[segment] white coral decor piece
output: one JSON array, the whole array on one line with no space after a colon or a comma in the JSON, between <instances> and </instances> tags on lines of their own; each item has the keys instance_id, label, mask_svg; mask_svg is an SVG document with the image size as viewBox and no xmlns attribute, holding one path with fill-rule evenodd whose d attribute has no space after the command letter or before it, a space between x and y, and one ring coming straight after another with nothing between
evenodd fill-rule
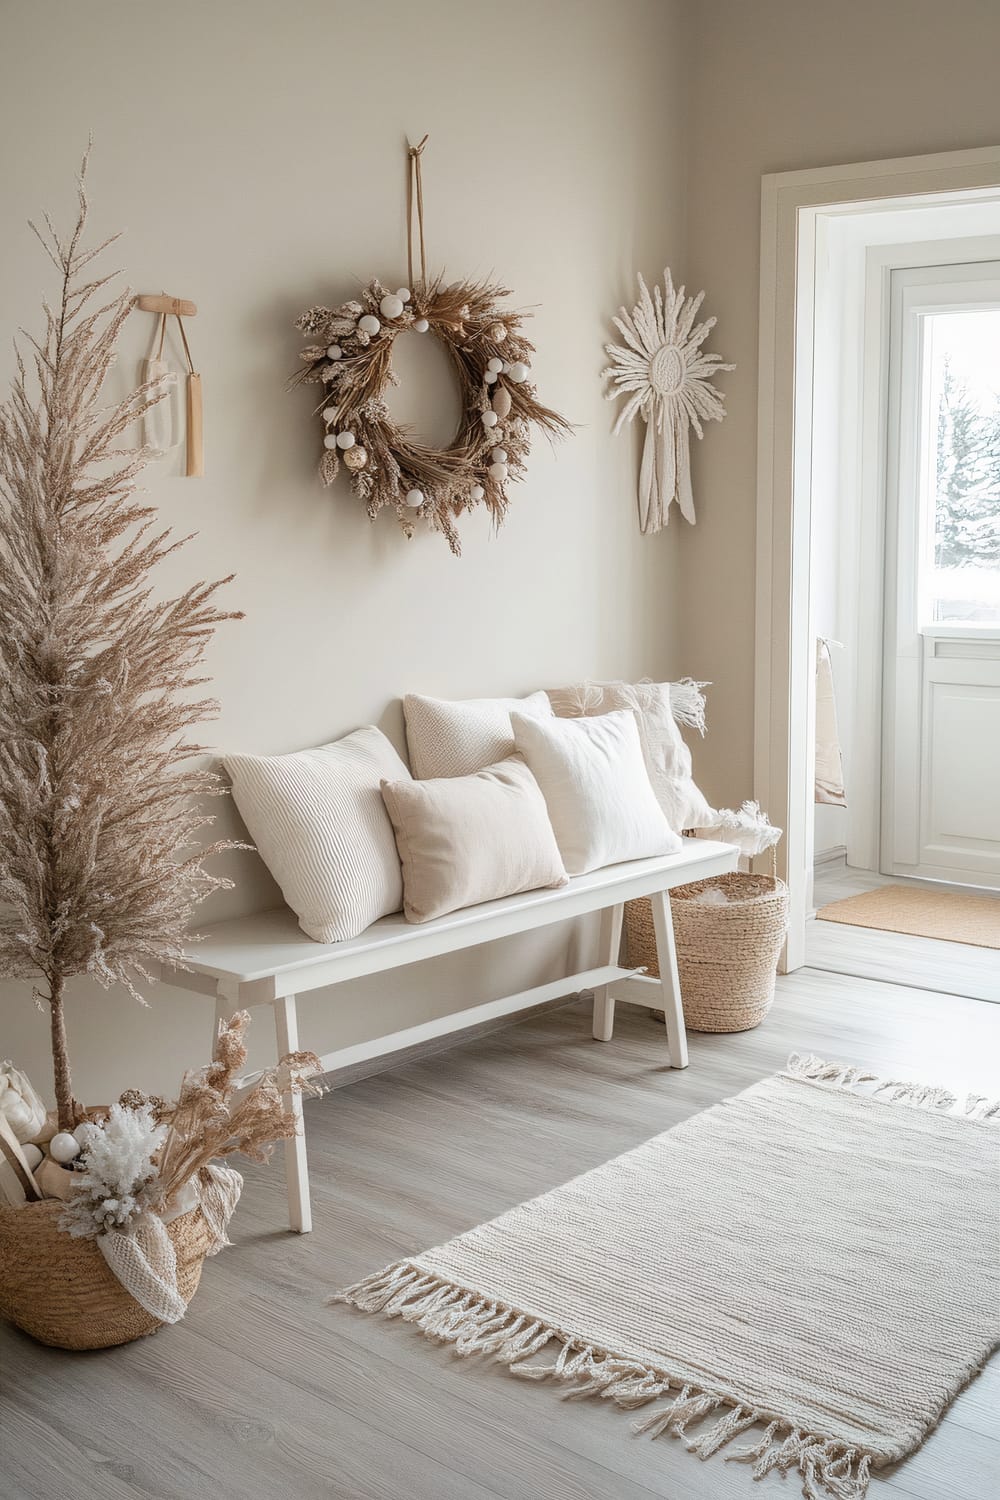
<instances>
[{"instance_id":1,"label":"white coral decor piece","mask_svg":"<svg viewBox=\"0 0 1000 1500\"><path fill-rule=\"evenodd\" d=\"M623 337L625 346L609 344L604 347L613 362L601 375L613 383L605 395L608 401L629 393L612 429L616 435L639 412L647 425L638 492L640 530L644 533L658 532L667 524L670 505L675 498L686 521L695 522L690 473L689 426L702 438L704 422L725 417L724 397L710 382L715 373L735 369L715 354L704 353L701 347L717 320L713 317L697 324L694 320L706 294L686 299L684 286L675 292L669 267L664 272L664 293L657 285L652 297L640 273L639 300L630 314L623 306L613 320Z\"/></svg>"},{"instance_id":2,"label":"white coral decor piece","mask_svg":"<svg viewBox=\"0 0 1000 1500\"><path fill-rule=\"evenodd\" d=\"M59 1223L72 1237L95 1238L114 1230L127 1231L140 1217L159 1207L161 1193L155 1160L166 1138L166 1126L155 1123L151 1106L147 1103L135 1109L114 1104L104 1124L87 1123L78 1127L77 1136L82 1145L81 1168L74 1175L74 1187Z\"/></svg>"},{"instance_id":3,"label":"white coral decor piece","mask_svg":"<svg viewBox=\"0 0 1000 1500\"><path fill-rule=\"evenodd\" d=\"M152 1107L148 1102L136 1108L115 1104L102 1124L87 1123L77 1128L83 1148L73 1190L60 1217L60 1227L72 1236L93 1239L115 1277L130 1295L153 1317L168 1324L181 1320L187 1305L178 1289L176 1253L159 1212L163 1202L163 1190L156 1160L164 1145L168 1127L155 1123Z\"/></svg>"}]
</instances>

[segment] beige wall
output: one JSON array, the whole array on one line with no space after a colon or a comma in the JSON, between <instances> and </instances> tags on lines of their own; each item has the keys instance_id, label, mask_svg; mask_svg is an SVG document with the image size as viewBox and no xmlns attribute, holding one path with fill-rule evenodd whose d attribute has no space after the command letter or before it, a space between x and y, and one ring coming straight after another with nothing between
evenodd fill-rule
<instances>
[{"instance_id":1,"label":"beige wall","mask_svg":"<svg viewBox=\"0 0 1000 1500\"><path fill-rule=\"evenodd\" d=\"M679 537L682 655L687 671L712 680L710 732L698 765L708 799L729 805L752 791L755 462L760 179L763 173L994 144L1000 139L1000 4L992 0L716 0L691 6L687 258L693 282L708 289L707 310L720 318L714 346L739 368L725 379L729 417L695 446L694 481L699 521Z\"/></svg>"},{"instance_id":2,"label":"beige wall","mask_svg":"<svg viewBox=\"0 0 1000 1500\"><path fill-rule=\"evenodd\" d=\"M174 456L150 474L150 493L173 526L200 534L165 574L164 585L236 570L230 601L248 617L220 634L210 660L224 712L209 734L215 745L273 752L320 741L373 719L399 740L398 695L409 689L452 695L519 691L580 676L692 673L713 680L711 732L698 761L711 799L731 803L750 792L758 180L764 171L982 144L1000 137L995 68L1000 22L996 0L716 0L712 5L654 0L419 0L348 5L339 0L89 0L7 1L0 61L0 178L5 226L0 283L0 370L9 369L9 336L19 322L34 326L47 268L22 222L46 205L64 219L71 206L71 169L92 128L94 227L128 229L119 254L135 286L192 296L202 309L191 334L205 383L207 478L183 481ZM355 278L404 279L402 135L426 131L430 259L457 275L497 274L534 308L541 394L579 426L555 452L541 442L499 539L477 517L464 524L465 557L456 563L437 536L404 544L389 521L372 529L345 492L318 489L308 392L283 390L299 344L290 322L310 302L349 294ZM707 294L721 327L713 346L740 365L724 382L731 416L695 452L698 525L640 540L633 510L638 435L613 442L598 380L609 313L631 292L635 268L654 276L664 263ZM69 1018L80 1094L101 1099L127 1084L169 1089L208 1036L206 1004L162 987L148 1012L77 985ZM305 1006L306 1039L324 1050L559 973L562 941L521 942L361 987L362 1005ZM21 985L0 989L0 1050L47 1077L44 1028ZM274 898L267 881L244 860L226 910L251 910ZM143 352L146 327L137 319L123 352L123 379ZM449 399L432 372L418 417Z\"/></svg>"},{"instance_id":3,"label":"beige wall","mask_svg":"<svg viewBox=\"0 0 1000 1500\"><path fill-rule=\"evenodd\" d=\"M200 535L163 573L163 586L236 571L228 599L247 619L220 632L209 662L223 710L209 743L274 753L324 740L374 720L400 742L399 694L410 689L450 696L518 692L585 676L662 675L678 670L674 538L640 539L634 520L635 442L613 441L598 379L610 314L631 290L635 268L681 262L683 243L683 68L672 5L653 0L504 0L389 0L361 5L319 0L40 1L3 5L0 69L0 191L5 223L0 282L0 374L11 369L10 338L17 324L36 325L48 267L23 222L47 206L63 223L72 209L73 171L91 128L96 136L91 179L95 231L128 230L115 255L137 289L174 291L199 303L190 338L204 380L207 478L182 480L175 454L150 472L149 491L171 525ZM357 282L377 273L393 286L405 280L403 136L426 132L427 240L432 264L468 278L496 274L534 314L535 372L542 397L579 426L557 449L541 439L499 538L476 516L465 521L460 562L431 534L407 544L388 517L373 529L343 487L324 494L314 475L319 436L310 414L312 390L285 391L301 342L291 320L313 302L348 296ZM68 1018L79 1094L99 1100L127 1084L172 1089L180 1067L198 1062L211 1030L208 1003L159 987L148 1011L77 985ZM306 1007L305 1039L322 1051L559 974L566 940L549 936L363 986L360 1006ZM22 985L0 990L0 1055L12 1055L47 1082L45 1028ZM275 894L246 856L230 866L241 882L226 909L253 910ZM123 348L123 379L133 377L151 322L137 316ZM451 398L429 365L430 401L408 408L424 421Z\"/></svg>"}]
</instances>

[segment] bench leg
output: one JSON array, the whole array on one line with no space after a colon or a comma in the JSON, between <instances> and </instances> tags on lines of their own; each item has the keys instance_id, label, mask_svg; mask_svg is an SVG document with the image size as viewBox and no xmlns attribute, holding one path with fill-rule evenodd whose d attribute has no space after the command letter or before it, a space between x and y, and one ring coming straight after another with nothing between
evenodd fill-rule
<instances>
[{"instance_id":1,"label":"bench leg","mask_svg":"<svg viewBox=\"0 0 1000 1500\"><path fill-rule=\"evenodd\" d=\"M295 1120L296 1134L284 1142L285 1166L290 1229L302 1233L311 1231L312 1223L308 1171L301 1092L293 1087L284 1097L286 1112ZM273 1001L278 1058L299 1049L296 1004L295 996L286 996Z\"/></svg>"},{"instance_id":2,"label":"bench leg","mask_svg":"<svg viewBox=\"0 0 1000 1500\"><path fill-rule=\"evenodd\" d=\"M210 1055L214 1060L215 1052L215 1046L218 1040L221 1026L224 1022L228 1022L234 1013L239 1010L238 996L231 992L231 987L221 981L217 987L217 996L215 1010L215 1027L213 1035Z\"/></svg>"},{"instance_id":3,"label":"bench leg","mask_svg":"<svg viewBox=\"0 0 1000 1500\"><path fill-rule=\"evenodd\" d=\"M599 962L617 965L619 959L624 909L622 904L605 909L601 914ZM596 1040L606 1042L612 1039L614 1022L615 1002L608 985L595 988L593 1014L593 1035Z\"/></svg>"},{"instance_id":4,"label":"bench leg","mask_svg":"<svg viewBox=\"0 0 1000 1500\"><path fill-rule=\"evenodd\" d=\"M685 1023L682 1006L669 895L664 891L651 895L652 911L671 1067L682 1068L688 1066L688 1058Z\"/></svg>"}]
</instances>

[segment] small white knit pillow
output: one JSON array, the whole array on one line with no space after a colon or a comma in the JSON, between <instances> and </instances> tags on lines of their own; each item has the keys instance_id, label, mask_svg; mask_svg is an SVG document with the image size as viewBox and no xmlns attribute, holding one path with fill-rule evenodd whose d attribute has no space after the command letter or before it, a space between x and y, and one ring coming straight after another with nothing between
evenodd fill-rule
<instances>
[{"instance_id":1,"label":"small white knit pillow","mask_svg":"<svg viewBox=\"0 0 1000 1500\"><path fill-rule=\"evenodd\" d=\"M402 907L402 877L392 826L381 797L381 780L409 779L409 771L383 733L369 725L336 742L290 754L276 756L230 755L223 761L233 783L233 797L260 854L306 934L320 943L332 943L356 936L377 919Z\"/></svg>"},{"instance_id":2,"label":"small white knit pillow","mask_svg":"<svg viewBox=\"0 0 1000 1500\"><path fill-rule=\"evenodd\" d=\"M635 714L629 710L589 718L541 720L517 713L511 714L515 743L541 787L565 867L572 876L619 862L679 852L682 840L671 830L654 794L645 765Z\"/></svg>"},{"instance_id":3,"label":"small white knit pillow","mask_svg":"<svg viewBox=\"0 0 1000 1500\"><path fill-rule=\"evenodd\" d=\"M553 711L546 692L536 692L525 698L487 698L453 701L407 694L403 701L409 757L414 778L425 779L469 775L509 757L515 752L510 717L513 710L533 716L552 717Z\"/></svg>"},{"instance_id":4,"label":"small white knit pillow","mask_svg":"<svg viewBox=\"0 0 1000 1500\"><path fill-rule=\"evenodd\" d=\"M555 714L562 717L602 715L611 711L632 709L636 715L644 757L654 792L670 826L678 833L684 830L712 826L717 818L693 778L691 752L681 735L672 705L673 690L690 688L688 684L611 682L607 683L586 682L547 693Z\"/></svg>"}]
</instances>

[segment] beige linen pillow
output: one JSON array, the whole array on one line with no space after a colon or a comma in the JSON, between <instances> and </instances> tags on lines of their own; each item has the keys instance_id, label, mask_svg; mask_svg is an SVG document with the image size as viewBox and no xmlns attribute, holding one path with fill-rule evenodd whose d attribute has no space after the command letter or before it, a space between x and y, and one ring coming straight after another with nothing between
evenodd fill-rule
<instances>
[{"instance_id":1,"label":"beige linen pillow","mask_svg":"<svg viewBox=\"0 0 1000 1500\"><path fill-rule=\"evenodd\" d=\"M551 717L553 711L546 692L536 692L525 698L490 698L450 701L410 694L405 696L403 702L408 748L412 774L419 779L464 776L496 763L514 754L515 750L509 715L514 710L535 716Z\"/></svg>"},{"instance_id":2,"label":"beige linen pillow","mask_svg":"<svg viewBox=\"0 0 1000 1500\"><path fill-rule=\"evenodd\" d=\"M569 874L576 875L619 862L673 853L682 849L681 839L672 831L657 801L645 766L636 719L631 710L575 719L537 719L517 713L511 715L515 741L542 790L563 862Z\"/></svg>"},{"instance_id":3,"label":"beige linen pillow","mask_svg":"<svg viewBox=\"0 0 1000 1500\"><path fill-rule=\"evenodd\" d=\"M403 871L404 911L408 921L419 923L471 905L538 888L564 885L567 879L540 789L523 761L515 756L467 776L382 782L381 792L393 826Z\"/></svg>"},{"instance_id":4,"label":"beige linen pillow","mask_svg":"<svg viewBox=\"0 0 1000 1500\"><path fill-rule=\"evenodd\" d=\"M693 780L691 752L682 737L671 705L671 683L600 683L586 682L562 689L550 690L548 696L556 716L568 718L606 714L610 711L632 709L636 715L645 763L656 798L674 832L711 826L716 822L716 815Z\"/></svg>"},{"instance_id":5,"label":"beige linen pillow","mask_svg":"<svg viewBox=\"0 0 1000 1500\"><path fill-rule=\"evenodd\" d=\"M331 943L356 936L378 918L401 909L402 879L392 828L381 797L380 784L384 778L406 779L410 773L388 740L375 726L367 726L334 743L280 756L228 755L223 762L232 780L234 800L261 855L306 934L320 943Z\"/></svg>"}]
</instances>

